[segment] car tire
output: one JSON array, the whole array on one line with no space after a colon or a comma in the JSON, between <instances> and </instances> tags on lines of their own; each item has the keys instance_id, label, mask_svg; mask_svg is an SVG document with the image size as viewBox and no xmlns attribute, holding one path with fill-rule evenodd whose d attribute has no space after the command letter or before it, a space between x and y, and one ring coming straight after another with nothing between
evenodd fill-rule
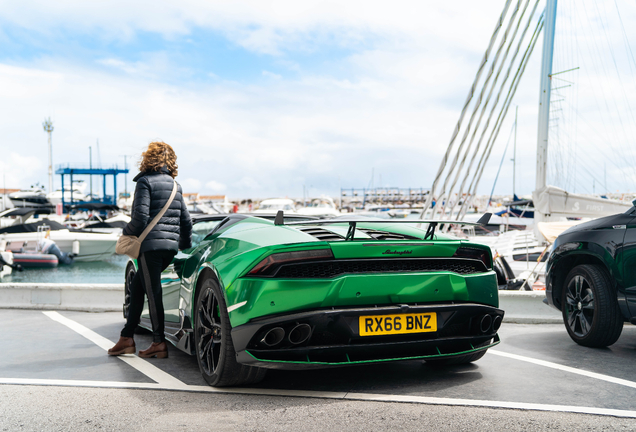
<instances>
[{"instance_id":1,"label":"car tire","mask_svg":"<svg viewBox=\"0 0 636 432\"><path fill-rule=\"evenodd\" d=\"M493 269L495 272L497 278L497 282L498 286L505 286L507 283L507 278L506 278L504 270L500 264L495 260L493 263Z\"/></svg>"},{"instance_id":2,"label":"car tire","mask_svg":"<svg viewBox=\"0 0 636 432\"><path fill-rule=\"evenodd\" d=\"M260 381L265 377L266 369L244 365L237 363L231 335L231 326L224 297L218 284L213 278L208 278L203 282L198 291L195 309L194 323L195 351L200 370L203 377L208 384L215 387L234 386L254 384Z\"/></svg>"},{"instance_id":3,"label":"car tire","mask_svg":"<svg viewBox=\"0 0 636 432\"><path fill-rule=\"evenodd\" d=\"M136 273L135 266L130 262L126 268L125 277L125 288L123 308L123 315L125 319L127 319L130 306L130 285Z\"/></svg>"},{"instance_id":4,"label":"car tire","mask_svg":"<svg viewBox=\"0 0 636 432\"><path fill-rule=\"evenodd\" d=\"M622 331L624 321L618 304L616 291L611 282L609 275L601 266L585 264L573 268L566 277L562 292L562 313L564 324L571 338L578 344L589 347L606 347L616 343Z\"/></svg>"}]
</instances>

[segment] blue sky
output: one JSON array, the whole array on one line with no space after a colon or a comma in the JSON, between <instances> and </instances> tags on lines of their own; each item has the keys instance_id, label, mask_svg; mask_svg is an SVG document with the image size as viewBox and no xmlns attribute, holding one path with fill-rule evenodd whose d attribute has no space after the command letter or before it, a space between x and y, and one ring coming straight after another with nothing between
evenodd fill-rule
<instances>
[{"instance_id":1,"label":"blue sky","mask_svg":"<svg viewBox=\"0 0 636 432\"><path fill-rule=\"evenodd\" d=\"M0 116L1 149L4 155L0 169L7 187L25 187L35 182L47 185L46 137L41 128L43 118L50 116L54 122L54 163L88 164L88 147L99 144L102 166L123 165L124 155L134 162L150 140L161 139L173 145L179 157L179 180L187 191L227 194L231 198L288 196L301 197L304 185L311 195L337 194L340 187L366 187L374 170L374 185L429 188L504 1L408 2L257 2L122 2L95 3L66 0L56 3L32 1L0 5ZM516 97L520 115L518 142L518 193L529 193L533 190L539 55L537 50ZM555 180L572 187L577 176L571 162L561 160L571 152L571 141L565 144L564 133L573 135L572 123L561 122L555 153L561 157L553 170ZM568 0L563 0L559 45L564 53L580 28ZM490 192L511 125L507 119L479 191ZM510 194L512 164L506 160L496 192ZM578 98L573 116L598 119L593 110ZM595 128L601 132L620 120L607 115ZM554 64L583 63L583 59L563 54ZM614 173L616 188L629 188L624 176ZM628 29L633 21L634 10L621 10ZM589 176L582 172L576 181L591 190ZM616 46L625 52L620 33L616 35ZM608 20L616 20L615 14L603 10ZM628 139L628 130L617 141ZM628 61L620 69L629 72ZM615 22L597 23L598 28Z\"/></svg>"},{"instance_id":2,"label":"blue sky","mask_svg":"<svg viewBox=\"0 0 636 432\"><path fill-rule=\"evenodd\" d=\"M262 72L267 71L286 79L298 79L302 70L328 74L340 78L351 78L350 71L339 66L343 60L361 50L372 48L375 41L372 35L350 47L339 46L336 41L327 39L296 50L292 46L274 55L251 51L234 43L218 31L199 27L190 28L188 34L167 37L157 32L139 31L126 40L106 39L99 34L77 34L66 29L56 31L52 39L50 34L34 32L15 25L7 25L2 28L3 38L2 61L16 65L33 63L45 59L61 59L73 63L102 65L107 72L115 72L112 64L104 63L104 59L113 59L128 64L138 64L151 63L159 58L174 67L170 72L155 78L163 82L180 86L193 86L205 84L213 84L221 80L232 81L244 84L262 83L265 79Z\"/></svg>"}]
</instances>

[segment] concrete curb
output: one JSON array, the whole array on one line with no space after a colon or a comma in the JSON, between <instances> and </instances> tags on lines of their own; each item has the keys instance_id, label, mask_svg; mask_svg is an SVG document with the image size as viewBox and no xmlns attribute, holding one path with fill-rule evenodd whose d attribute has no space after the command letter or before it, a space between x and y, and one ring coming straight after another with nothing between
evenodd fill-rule
<instances>
[{"instance_id":1,"label":"concrete curb","mask_svg":"<svg viewBox=\"0 0 636 432\"><path fill-rule=\"evenodd\" d=\"M19 309L52 310L63 310L97 312L121 311L124 297L124 284L98 284L44 283L0 283L0 308Z\"/></svg>"},{"instance_id":2,"label":"concrete curb","mask_svg":"<svg viewBox=\"0 0 636 432\"><path fill-rule=\"evenodd\" d=\"M563 324L562 316L560 311L543 303L545 296L545 291L499 291L499 299L500 309L505 310L504 322L508 323L529 324Z\"/></svg>"},{"instance_id":3,"label":"concrete curb","mask_svg":"<svg viewBox=\"0 0 636 432\"><path fill-rule=\"evenodd\" d=\"M17 309L52 310L86 311L91 312L104 312L121 311L124 297L124 284L92 284L26 283L0 283L0 308ZM545 296L545 291L499 291L500 308L506 312L504 322L508 323L531 324L562 324L561 312L543 303Z\"/></svg>"}]
</instances>

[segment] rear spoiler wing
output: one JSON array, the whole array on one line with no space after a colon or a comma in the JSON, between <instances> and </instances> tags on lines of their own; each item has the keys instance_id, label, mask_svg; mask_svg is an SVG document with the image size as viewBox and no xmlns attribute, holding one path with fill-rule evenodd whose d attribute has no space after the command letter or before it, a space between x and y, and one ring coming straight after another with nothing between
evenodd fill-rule
<instances>
[{"instance_id":1,"label":"rear spoiler wing","mask_svg":"<svg viewBox=\"0 0 636 432\"><path fill-rule=\"evenodd\" d=\"M489 223L492 213L486 213L476 222L470 222L446 220L414 220L400 219L396 220L378 219L373 219L359 216L355 217L344 216L332 219L312 220L292 222L284 223L284 212L280 209L275 216L274 224L279 226L284 225L288 226L301 225L323 225L349 223L349 229L345 240L352 240L353 238L357 223L396 223L421 224L429 224L424 239L433 238L434 233L437 226L445 224L456 225L483 226Z\"/></svg>"}]
</instances>

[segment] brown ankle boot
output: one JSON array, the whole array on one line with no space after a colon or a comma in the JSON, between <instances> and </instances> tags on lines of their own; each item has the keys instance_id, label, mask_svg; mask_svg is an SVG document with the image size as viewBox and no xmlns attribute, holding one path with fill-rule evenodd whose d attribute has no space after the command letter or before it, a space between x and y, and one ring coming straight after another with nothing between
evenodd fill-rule
<instances>
[{"instance_id":1,"label":"brown ankle boot","mask_svg":"<svg viewBox=\"0 0 636 432\"><path fill-rule=\"evenodd\" d=\"M120 337L119 341L112 348L108 350L108 355L117 356L123 354L133 354L136 352L136 348L134 340L132 337Z\"/></svg>"},{"instance_id":2,"label":"brown ankle boot","mask_svg":"<svg viewBox=\"0 0 636 432\"><path fill-rule=\"evenodd\" d=\"M168 349L165 341L158 343L154 342L145 350L140 350L138 355L142 358L149 358L153 357L162 358L168 358Z\"/></svg>"}]
</instances>

